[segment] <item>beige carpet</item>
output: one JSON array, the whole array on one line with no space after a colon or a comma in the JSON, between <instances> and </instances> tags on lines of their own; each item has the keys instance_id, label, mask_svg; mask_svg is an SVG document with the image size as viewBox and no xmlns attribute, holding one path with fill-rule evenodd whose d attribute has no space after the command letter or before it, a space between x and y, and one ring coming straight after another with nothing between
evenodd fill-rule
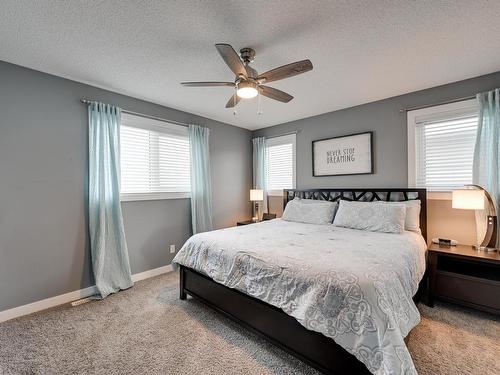
<instances>
[{"instance_id":1,"label":"beige carpet","mask_svg":"<svg viewBox=\"0 0 500 375\"><path fill-rule=\"evenodd\" d=\"M316 371L194 300L179 301L177 275L172 273L137 283L134 288L109 297L103 301L92 302L75 308L64 306L0 324L0 375L13 374L257 374L318 374ZM500 319L489 315L441 304L433 309L421 305L422 323L411 332L409 339L409 348L420 375L454 374L500 374Z\"/></svg>"}]
</instances>

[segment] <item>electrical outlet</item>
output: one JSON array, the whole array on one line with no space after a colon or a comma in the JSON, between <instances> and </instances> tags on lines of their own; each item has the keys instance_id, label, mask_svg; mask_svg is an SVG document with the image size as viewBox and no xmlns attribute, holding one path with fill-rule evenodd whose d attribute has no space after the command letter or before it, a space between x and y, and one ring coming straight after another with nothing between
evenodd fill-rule
<instances>
[{"instance_id":1,"label":"electrical outlet","mask_svg":"<svg viewBox=\"0 0 500 375\"><path fill-rule=\"evenodd\" d=\"M176 249L175 245L170 245L170 253L173 253L171 254L175 253Z\"/></svg>"}]
</instances>

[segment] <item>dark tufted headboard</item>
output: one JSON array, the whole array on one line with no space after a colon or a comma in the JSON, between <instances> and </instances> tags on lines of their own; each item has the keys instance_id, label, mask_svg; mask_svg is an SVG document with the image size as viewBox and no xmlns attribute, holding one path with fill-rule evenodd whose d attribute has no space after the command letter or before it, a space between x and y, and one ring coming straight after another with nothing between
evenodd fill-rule
<instances>
[{"instance_id":1,"label":"dark tufted headboard","mask_svg":"<svg viewBox=\"0 0 500 375\"><path fill-rule=\"evenodd\" d=\"M420 223L420 229L425 240L427 240L427 218L426 195L426 189L408 188L375 188L371 189L363 188L334 188L330 189L285 189L283 196L283 209L288 202L296 197L307 199L311 199L333 201L343 200L356 201L396 201L421 200Z\"/></svg>"}]
</instances>

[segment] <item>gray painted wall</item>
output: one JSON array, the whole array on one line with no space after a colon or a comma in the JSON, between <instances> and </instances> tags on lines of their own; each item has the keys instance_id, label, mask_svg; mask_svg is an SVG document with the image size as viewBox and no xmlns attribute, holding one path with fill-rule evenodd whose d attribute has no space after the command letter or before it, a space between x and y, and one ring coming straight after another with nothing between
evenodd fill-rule
<instances>
[{"instance_id":1,"label":"gray painted wall","mask_svg":"<svg viewBox=\"0 0 500 375\"><path fill-rule=\"evenodd\" d=\"M438 102L465 97L500 87L500 72L492 74L433 88L316 116L259 130L253 132L253 136L270 136L297 130L301 130L297 135L297 188L356 187L407 187L407 132L406 113L400 113L399 109L439 103ZM371 175L362 175L327 177L312 177L312 157L311 144L313 140L360 132L374 130L374 161L375 173Z\"/></svg>"},{"instance_id":2,"label":"gray painted wall","mask_svg":"<svg viewBox=\"0 0 500 375\"><path fill-rule=\"evenodd\" d=\"M500 86L500 72L476 78L263 129L252 132L218 122L10 64L0 62L0 311L89 286L93 283L90 270L85 208L85 178L87 167L87 123L86 108L78 100L83 97L97 99L135 111L179 121L197 123L212 128L210 146L214 201L214 220L217 227L232 226L237 220L249 218L251 209L247 196L252 177L250 137L255 136L269 136L301 129L297 137L297 187L407 186L406 115L398 112L400 108L424 105L471 95ZM172 258L167 247L173 243L179 248L191 233L189 199L157 201L126 202L122 204L132 272L136 273L169 264ZM312 178L311 140L357 132L374 129L375 175L327 177Z\"/></svg>"},{"instance_id":3,"label":"gray painted wall","mask_svg":"<svg viewBox=\"0 0 500 375\"><path fill-rule=\"evenodd\" d=\"M211 130L210 146L213 189L214 222L217 228L234 225L236 221L250 217L251 207L248 201L248 191L251 186L251 132L236 127L75 82L6 63L0 61L0 311L89 286L93 284L90 268L85 209L85 179L87 168L87 122L86 107L78 101L83 97L100 100L134 111L174 120L208 126ZM178 249L191 234L189 199L122 203L126 235L129 249L132 271L136 273L169 264L172 258L168 250L169 244L175 244Z\"/></svg>"}]
</instances>

